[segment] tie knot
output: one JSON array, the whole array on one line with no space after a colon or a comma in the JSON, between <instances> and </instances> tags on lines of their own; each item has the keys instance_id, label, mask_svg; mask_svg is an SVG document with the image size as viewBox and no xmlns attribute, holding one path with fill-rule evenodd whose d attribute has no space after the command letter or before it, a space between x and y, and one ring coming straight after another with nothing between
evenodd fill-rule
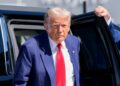
<instances>
[{"instance_id":1,"label":"tie knot","mask_svg":"<svg viewBox=\"0 0 120 86\"><path fill-rule=\"evenodd\" d=\"M57 46L58 49L61 49L61 45L62 46L60 42Z\"/></svg>"}]
</instances>

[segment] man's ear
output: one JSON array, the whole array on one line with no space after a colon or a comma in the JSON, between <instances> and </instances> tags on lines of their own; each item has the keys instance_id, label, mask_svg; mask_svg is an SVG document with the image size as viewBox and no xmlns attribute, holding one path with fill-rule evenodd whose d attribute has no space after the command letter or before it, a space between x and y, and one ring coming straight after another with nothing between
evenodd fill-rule
<instances>
[{"instance_id":1,"label":"man's ear","mask_svg":"<svg viewBox=\"0 0 120 86\"><path fill-rule=\"evenodd\" d=\"M48 23L44 23L44 27L46 32L48 33L49 31L49 24Z\"/></svg>"},{"instance_id":2,"label":"man's ear","mask_svg":"<svg viewBox=\"0 0 120 86\"><path fill-rule=\"evenodd\" d=\"M48 29L47 21L44 21L44 26L45 30Z\"/></svg>"}]
</instances>

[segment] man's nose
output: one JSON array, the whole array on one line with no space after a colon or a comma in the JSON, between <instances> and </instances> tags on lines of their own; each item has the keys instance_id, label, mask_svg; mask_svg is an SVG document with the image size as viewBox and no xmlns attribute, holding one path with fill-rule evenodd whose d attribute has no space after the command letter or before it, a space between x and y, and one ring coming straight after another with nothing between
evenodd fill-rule
<instances>
[{"instance_id":1,"label":"man's nose","mask_svg":"<svg viewBox=\"0 0 120 86\"><path fill-rule=\"evenodd\" d=\"M63 29L62 25L60 25L59 24L58 29L60 32L64 30Z\"/></svg>"}]
</instances>

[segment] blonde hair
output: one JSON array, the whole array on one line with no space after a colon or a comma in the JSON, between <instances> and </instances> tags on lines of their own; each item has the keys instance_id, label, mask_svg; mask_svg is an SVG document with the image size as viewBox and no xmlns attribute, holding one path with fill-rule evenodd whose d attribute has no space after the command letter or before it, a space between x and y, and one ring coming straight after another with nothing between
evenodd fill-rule
<instances>
[{"instance_id":1,"label":"blonde hair","mask_svg":"<svg viewBox=\"0 0 120 86\"><path fill-rule=\"evenodd\" d=\"M48 18L54 17L58 17L56 16L60 17L64 17L65 16L69 18L69 21L71 21L71 13L67 10L63 8L57 7L49 9L44 18L45 22L46 22Z\"/></svg>"}]
</instances>

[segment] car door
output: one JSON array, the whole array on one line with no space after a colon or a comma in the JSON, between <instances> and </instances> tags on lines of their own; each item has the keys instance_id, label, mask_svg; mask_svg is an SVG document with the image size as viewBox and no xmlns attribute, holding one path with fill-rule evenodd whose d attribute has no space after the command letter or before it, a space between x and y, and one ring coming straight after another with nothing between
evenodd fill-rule
<instances>
[{"instance_id":1,"label":"car door","mask_svg":"<svg viewBox=\"0 0 120 86\"><path fill-rule=\"evenodd\" d=\"M118 51L118 50L115 43L113 38L105 21L104 18L100 18L95 15L94 12L92 12L84 15L78 16L73 17L72 20L71 30L72 34L80 38L81 40L81 48L79 56L80 56L80 65L81 69L80 72L81 78L81 82L83 85L84 86L120 86L120 57Z\"/></svg>"},{"instance_id":2,"label":"car door","mask_svg":"<svg viewBox=\"0 0 120 86\"><path fill-rule=\"evenodd\" d=\"M13 71L13 61L12 58L13 60L13 55L11 41L10 41L8 32L6 27L5 18L2 16L0 16L0 86L11 86L12 85Z\"/></svg>"}]
</instances>

